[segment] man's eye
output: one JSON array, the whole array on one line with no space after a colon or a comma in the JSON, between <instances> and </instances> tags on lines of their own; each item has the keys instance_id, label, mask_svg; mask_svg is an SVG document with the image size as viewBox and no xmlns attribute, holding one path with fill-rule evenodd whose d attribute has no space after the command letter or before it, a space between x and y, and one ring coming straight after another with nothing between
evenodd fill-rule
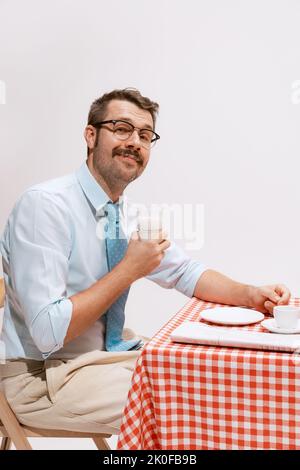
<instances>
[{"instance_id":1,"label":"man's eye","mask_svg":"<svg viewBox=\"0 0 300 470\"><path fill-rule=\"evenodd\" d=\"M115 131L119 133L126 133L130 132L130 129L128 127L124 126L117 126L116 128L115 126Z\"/></svg>"},{"instance_id":2,"label":"man's eye","mask_svg":"<svg viewBox=\"0 0 300 470\"><path fill-rule=\"evenodd\" d=\"M150 133L146 132L142 132L141 134L140 132L140 139L146 141L146 142L150 142L152 138L152 135Z\"/></svg>"}]
</instances>

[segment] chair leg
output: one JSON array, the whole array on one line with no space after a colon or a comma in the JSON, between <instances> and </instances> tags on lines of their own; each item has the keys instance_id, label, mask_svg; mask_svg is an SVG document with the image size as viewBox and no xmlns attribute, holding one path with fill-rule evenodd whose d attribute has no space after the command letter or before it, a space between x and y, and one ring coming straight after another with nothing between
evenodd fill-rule
<instances>
[{"instance_id":1,"label":"chair leg","mask_svg":"<svg viewBox=\"0 0 300 470\"><path fill-rule=\"evenodd\" d=\"M93 440L97 448L97 449L102 450L111 450L111 449L106 440L106 439L99 437L94 437Z\"/></svg>"},{"instance_id":2,"label":"chair leg","mask_svg":"<svg viewBox=\"0 0 300 470\"><path fill-rule=\"evenodd\" d=\"M12 442L12 440L8 437L3 437L2 440L0 449L3 450L10 450Z\"/></svg>"},{"instance_id":3,"label":"chair leg","mask_svg":"<svg viewBox=\"0 0 300 470\"><path fill-rule=\"evenodd\" d=\"M18 421L15 415L9 405L4 394L0 388L0 400L1 420L2 424L17 450L33 450L27 438L24 430ZM4 443L3 445L8 445Z\"/></svg>"}]
</instances>

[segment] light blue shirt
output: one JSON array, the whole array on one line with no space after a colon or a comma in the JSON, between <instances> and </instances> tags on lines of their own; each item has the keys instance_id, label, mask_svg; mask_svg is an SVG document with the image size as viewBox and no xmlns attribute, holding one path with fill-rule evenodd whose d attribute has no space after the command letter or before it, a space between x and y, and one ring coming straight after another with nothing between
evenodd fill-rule
<instances>
[{"instance_id":1,"label":"light blue shirt","mask_svg":"<svg viewBox=\"0 0 300 470\"><path fill-rule=\"evenodd\" d=\"M2 336L6 349L6 359L27 358L41 360L51 355L51 358L71 358L94 349L104 349L103 344L105 329L103 319L99 319L81 335L63 347L64 340L72 315L73 306L69 297L88 288L108 272L104 239L99 232L101 225L99 221L103 207L110 199L94 178L85 162L77 172L33 186L23 193L10 215L0 244L2 256L6 291ZM206 268L202 263L191 259L172 242L160 264L147 278L166 288L174 288L192 298L196 283ZM120 200L122 224L129 240L133 231L137 229L137 217L134 211L126 210L126 221L124 207L128 208L128 200L124 195Z\"/></svg>"}]
</instances>

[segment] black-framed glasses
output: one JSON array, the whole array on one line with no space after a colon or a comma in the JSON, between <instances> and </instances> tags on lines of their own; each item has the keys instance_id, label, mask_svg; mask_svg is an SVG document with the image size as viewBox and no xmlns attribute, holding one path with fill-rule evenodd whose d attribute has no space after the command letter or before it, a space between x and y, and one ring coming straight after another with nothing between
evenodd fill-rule
<instances>
[{"instance_id":1,"label":"black-framed glasses","mask_svg":"<svg viewBox=\"0 0 300 470\"><path fill-rule=\"evenodd\" d=\"M160 137L157 133L147 128L138 128L134 126L130 122L122 120L107 120L92 124L94 127L99 128L106 124L113 124L113 129L107 128L112 131L116 138L120 140L125 140L129 139L135 130L137 130L141 144L144 148L148 149L151 148Z\"/></svg>"}]
</instances>

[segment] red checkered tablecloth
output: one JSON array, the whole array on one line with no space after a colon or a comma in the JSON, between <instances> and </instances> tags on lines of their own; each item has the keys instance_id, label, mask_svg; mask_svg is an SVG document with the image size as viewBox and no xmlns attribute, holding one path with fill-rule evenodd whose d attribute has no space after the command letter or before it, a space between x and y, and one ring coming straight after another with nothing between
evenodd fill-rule
<instances>
[{"instance_id":1,"label":"red checkered tablecloth","mask_svg":"<svg viewBox=\"0 0 300 470\"><path fill-rule=\"evenodd\" d=\"M147 449L180 449L184 450L209 449L300 449L300 361L295 354L269 351L173 343L170 339L170 333L184 321L201 321L201 310L219 306L192 298L154 337L143 350L137 362L122 422L117 448L126 450ZM233 327L260 331L266 331L259 323L251 326ZM290 304L300 306L300 299L292 299Z\"/></svg>"}]
</instances>

